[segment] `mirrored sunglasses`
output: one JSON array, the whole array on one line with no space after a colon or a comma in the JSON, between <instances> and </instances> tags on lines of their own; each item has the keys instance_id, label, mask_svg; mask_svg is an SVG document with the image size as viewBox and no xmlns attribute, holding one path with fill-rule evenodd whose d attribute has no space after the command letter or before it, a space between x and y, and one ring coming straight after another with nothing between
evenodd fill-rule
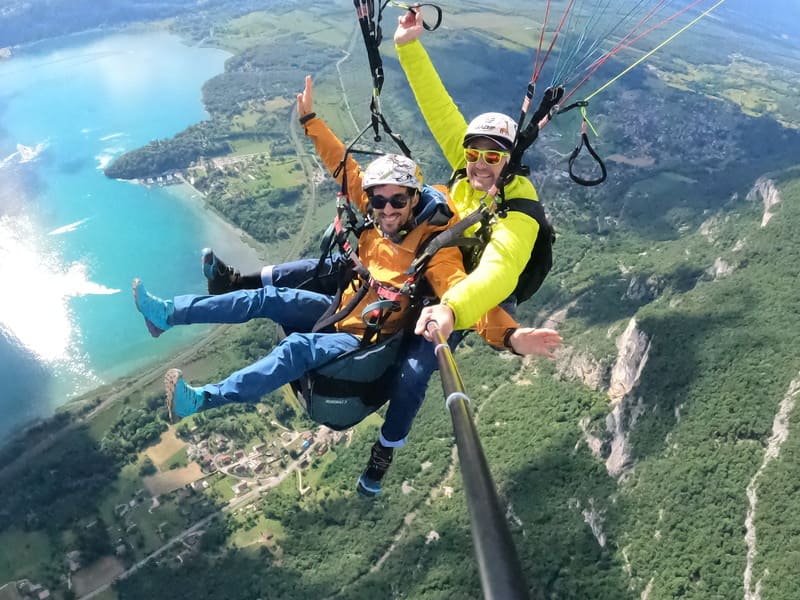
<instances>
[{"instance_id":1,"label":"mirrored sunglasses","mask_svg":"<svg viewBox=\"0 0 800 600\"><path fill-rule=\"evenodd\" d=\"M485 163L493 166L499 164L504 157L510 156L510 153L504 151L494 150L482 150L471 148L464 148L464 154L465 158L468 163L476 163L482 157Z\"/></svg>"},{"instance_id":2,"label":"mirrored sunglasses","mask_svg":"<svg viewBox=\"0 0 800 600\"><path fill-rule=\"evenodd\" d=\"M396 209L401 209L406 207L410 201L410 197L406 194L396 194L388 198L381 195L373 195L369 198L372 208L380 210L386 207L387 203Z\"/></svg>"}]
</instances>

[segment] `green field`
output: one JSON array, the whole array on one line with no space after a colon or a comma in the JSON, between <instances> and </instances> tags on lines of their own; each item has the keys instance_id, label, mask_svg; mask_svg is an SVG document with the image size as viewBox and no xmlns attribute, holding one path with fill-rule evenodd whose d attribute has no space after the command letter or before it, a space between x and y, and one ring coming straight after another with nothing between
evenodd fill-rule
<instances>
[{"instance_id":1,"label":"green field","mask_svg":"<svg viewBox=\"0 0 800 600\"><path fill-rule=\"evenodd\" d=\"M165 471L174 468L187 466L188 463L187 446L177 452L161 465L158 465L161 471Z\"/></svg>"},{"instance_id":2,"label":"green field","mask_svg":"<svg viewBox=\"0 0 800 600\"><path fill-rule=\"evenodd\" d=\"M269 541L271 545L275 543L281 543L285 536L285 532L280 522L266 518L259 514L255 505L251 505L252 509L247 508L237 514L235 518L241 528L237 529L234 534L229 537L228 544L232 547L244 548L250 546L264 544L267 532L273 536Z\"/></svg>"},{"instance_id":3,"label":"green field","mask_svg":"<svg viewBox=\"0 0 800 600\"><path fill-rule=\"evenodd\" d=\"M666 82L677 87L706 94L710 97L724 99L738 105L745 114L758 117L768 115L786 127L800 129L800 109L792 99L797 97L800 92L794 73L756 60L750 59L739 55L732 58L728 64L713 65L715 64L696 65L680 61L674 70L662 71L658 74Z\"/></svg>"},{"instance_id":4,"label":"green field","mask_svg":"<svg viewBox=\"0 0 800 600\"><path fill-rule=\"evenodd\" d=\"M48 563L52 560L52 552L51 541L45 533L40 531L26 532L16 529L8 529L0 533L0 582L6 582L26 578L38 581L42 579L46 572Z\"/></svg>"}]
</instances>

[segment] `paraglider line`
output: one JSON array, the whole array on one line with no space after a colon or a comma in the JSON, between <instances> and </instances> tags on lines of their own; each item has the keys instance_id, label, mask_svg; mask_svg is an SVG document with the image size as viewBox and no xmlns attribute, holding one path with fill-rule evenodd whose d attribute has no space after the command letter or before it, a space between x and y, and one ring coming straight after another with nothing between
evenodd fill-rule
<instances>
[{"instance_id":1,"label":"paraglider line","mask_svg":"<svg viewBox=\"0 0 800 600\"><path fill-rule=\"evenodd\" d=\"M531 82L535 82L536 73L538 72L539 68L539 59L542 48L544 35L549 16L549 13L551 4L550 0L547 0L544 18L542 23L542 27L540 32L539 41L535 57L534 66Z\"/></svg>"},{"instance_id":2,"label":"paraglider line","mask_svg":"<svg viewBox=\"0 0 800 600\"><path fill-rule=\"evenodd\" d=\"M613 78L589 95L584 99L589 100L606 89L634 68L646 60L656 52L671 42L680 35L725 2L725 0L718 0L716 3L641 57L634 62ZM621 44L599 60L588 75L565 96L564 101L572 96L604 62L614 54L624 47L630 46L644 36L666 23L674 19L702 1L703 0L696 0L679 11L643 32L623 45Z\"/></svg>"},{"instance_id":3,"label":"paraglider line","mask_svg":"<svg viewBox=\"0 0 800 600\"><path fill-rule=\"evenodd\" d=\"M534 73L532 80L533 84L536 82L541 74L542 69L548 58L558 38L560 32L571 10L575 0L570 0L560 21L558 26L555 31L553 38L538 69Z\"/></svg>"}]
</instances>

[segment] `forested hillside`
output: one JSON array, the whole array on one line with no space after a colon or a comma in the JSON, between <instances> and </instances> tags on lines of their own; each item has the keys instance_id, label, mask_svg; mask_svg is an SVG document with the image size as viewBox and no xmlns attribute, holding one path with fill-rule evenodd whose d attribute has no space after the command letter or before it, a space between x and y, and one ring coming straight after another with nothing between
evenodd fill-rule
<instances>
[{"instance_id":1,"label":"forested hillside","mask_svg":"<svg viewBox=\"0 0 800 600\"><path fill-rule=\"evenodd\" d=\"M522 323L558 327L567 343L554 363L495 353L472 334L456 354L532 596L537 599L794 599L799 588L800 443L796 398L800 390L800 323L796 290L800 272L800 117L782 96L800 72L791 52L769 60L757 34L725 12L613 86L589 106L600 137L592 139L610 169L607 183L587 190L565 177L565 157L578 140L579 118L571 112L549 125L528 155L534 180L558 233L553 271L540 292L519 309ZM438 380L433 381L407 447L397 453L382 496L372 502L357 496L354 488L380 421L373 417L345 437L315 443L313 453L299 443L314 428L296 404L277 392L257 407L228 406L167 427L159 381L134 386L132 378L96 392L1 452L0 481L9 492L0 514L0 582L29 578L63 590L64 558L77 549L83 556L75 581L95 567L118 582L100 598L352 599L373 598L456 599L480 597L480 589L457 458ZM276 251L316 249L316 234L330 216L335 191L330 183L308 183L319 172L289 116L304 74L314 74L317 111L347 140L367 121L370 84L363 48L353 44L352 8L292 7L226 17L215 26L216 43L236 52L221 75L203 88L211 120L128 156L128 167L150 154L162 161L176 149L232 161L187 171L212 206ZM534 22L540 13L526 3L488 3L447 8L445 33L426 34L425 43L453 97L467 117L487 109L516 113L530 74L532 31L519 28L520 14ZM395 130L403 133L432 183L446 180L448 170L425 128L389 44L385 43L384 111ZM267 353L277 338L270 324L241 326L203 347L186 371L191 378L211 380ZM759 88L759 102L736 88L739 76L758 82L758 65L795 78L775 77ZM235 472L226 461L261 453L258 461ZM608 80L622 65L611 60L597 75ZM81 418L106 399L111 407L85 422ZM222 144L198 151L197 138ZM742 64L740 51L761 48ZM88 587L63 592L79 598Z\"/></svg>"},{"instance_id":2,"label":"forested hillside","mask_svg":"<svg viewBox=\"0 0 800 600\"><path fill-rule=\"evenodd\" d=\"M74 2L70 0L11 0L0 7L0 45L13 46L93 29L121 27L134 23L167 19L177 17L179 21L209 27L221 17L250 12L261 7L260 3L252 1L230 0L215 1L203 0L109 0L102 2ZM274 0L275 6L280 6L284 0Z\"/></svg>"}]
</instances>

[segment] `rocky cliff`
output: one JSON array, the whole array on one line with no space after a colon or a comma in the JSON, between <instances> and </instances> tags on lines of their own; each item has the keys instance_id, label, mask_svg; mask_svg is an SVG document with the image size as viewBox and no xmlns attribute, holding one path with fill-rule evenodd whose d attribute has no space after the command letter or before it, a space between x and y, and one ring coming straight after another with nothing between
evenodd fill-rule
<instances>
[{"instance_id":1,"label":"rocky cliff","mask_svg":"<svg viewBox=\"0 0 800 600\"><path fill-rule=\"evenodd\" d=\"M587 430L588 422L581 423L588 446L595 456L604 459L608 473L615 478L622 478L632 467L631 449L629 439L630 432L645 409L644 399L637 394L636 390L647 362L651 345L651 338L639 329L636 318L630 320L625 330L617 339L616 343L618 354L610 374L610 379L607 391L611 410L605 421L605 433L601 436L594 435Z\"/></svg>"},{"instance_id":2,"label":"rocky cliff","mask_svg":"<svg viewBox=\"0 0 800 600\"><path fill-rule=\"evenodd\" d=\"M755 183L748 195L746 200L755 202L762 201L764 211L762 218L761 227L765 227L773 215L772 208L781 202L781 196L773 180L765 177L761 177Z\"/></svg>"}]
</instances>

